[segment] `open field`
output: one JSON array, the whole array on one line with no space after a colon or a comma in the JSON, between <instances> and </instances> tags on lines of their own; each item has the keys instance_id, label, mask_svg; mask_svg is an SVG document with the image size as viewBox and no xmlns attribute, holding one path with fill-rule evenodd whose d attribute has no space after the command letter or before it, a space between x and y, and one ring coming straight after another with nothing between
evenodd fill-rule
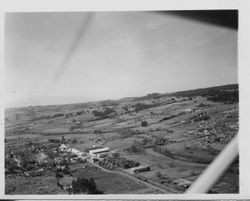
<instances>
[{"instance_id":1,"label":"open field","mask_svg":"<svg viewBox=\"0 0 250 201\"><path fill-rule=\"evenodd\" d=\"M56 175L59 171L54 171L58 164L51 165L53 157L63 158L72 157L58 151L59 144L65 144L71 148L75 148L80 151L87 154L89 149L96 147L108 147L117 153L116 162L121 158L138 162L142 165L150 167L150 171L141 172L135 175L127 176L120 171L120 166L104 169L97 166L104 166L99 162L92 163L88 162L73 162L67 165L67 174L74 178L83 177L88 179L93 178L98 189L106 194L129 193L163 193L167 187L179 192L184 192L187 188L178 183L180 178L192 183L212 161L217 155L237 133L239 128L238 117L238 102L234 100L230 101L226 100L218 101L211 98L208 90L171 94L152 94L144 97L79 104L48 106L33 106L21 108L14 108L6 109L5 118L5 147L6 161L5 165L6 194L65 194L70 192L56 184L59 180ZM239 193L239 162L237 159L210 192L219 193ZM25 152L30 153L33 157L24 160ZM39 158L42 153L47 156L47 160ZM19 166L9 163L14 159ZM37 175L36 171L42 168L41 174ZM229 90L222 87L215 90ZM158 184L157 188L153 188L154 182ZM234 85L227 87L237 90ZM47 164L42 166L42 162ZM29 166L24 163L29 163Z\"/></svg>"}]
</instances>

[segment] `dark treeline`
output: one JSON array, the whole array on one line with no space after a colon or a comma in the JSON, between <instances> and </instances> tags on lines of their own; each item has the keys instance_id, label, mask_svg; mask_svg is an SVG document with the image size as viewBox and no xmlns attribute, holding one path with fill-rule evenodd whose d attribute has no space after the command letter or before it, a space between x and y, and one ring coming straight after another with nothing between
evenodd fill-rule
<instances>
[{"instance_id":1,"label":"dark treeline","mask_svg":"<svg viewBox=\"0 0 250 201\"><path fill-rule=\"evenodd\" d=\"M233 103L238 102L239 100L239 93L238 88L239 88L238 84L232 84L230 85L218 86L214 87L198 89L185 91L175 92L176 93L167 94L167 96L186 97L200 96L205 97L209 100L218 102Z\"/></svg>"}]
</instances>

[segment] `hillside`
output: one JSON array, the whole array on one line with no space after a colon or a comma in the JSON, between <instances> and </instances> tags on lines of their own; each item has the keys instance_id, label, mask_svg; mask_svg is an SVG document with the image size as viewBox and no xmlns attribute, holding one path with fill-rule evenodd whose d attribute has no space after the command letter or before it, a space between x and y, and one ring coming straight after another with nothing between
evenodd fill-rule
<instances>
[{"instance_id":1,"label":"hillside","mask_svg":"<svg viewBox=\"0 0 250 201\"><path fill-rule=\"evenodd\" d=\"M69 191L57 185L60 180L57 173L64 175L66 181L70 175L76 178L83 174L85 178L94 179L98 189L105 194L124 193L163 193L184 192L186 189L213 160L217 155L238 132L239 127L238 84L234 84L165 94L153 93L142 97L124 98L117 100L110 100L95 102L73 104L23 107L6 109L5 114L5 129L6 185L5 189L7 194L29 193L55 194L62 193L68 195ZM109 148L114 155L107 155L92 163L90 155L87 162L72 162L69 155L56 151L63 143L69 147L79 150L88 156L88 151L94 148ZM239 161L237 160L210 192L223 193L237 193L239 184ZM128 169L139 164L148 167L147 171L131 174ZM67 173L58 170L58 163L63 157L67 167ZM21 165L13 166L13 155ZM40 159L41 154L47 158L42 166ZM113 179L106 180L111 174ZM43 176L43 180L38 179Z\"/></svg>"}]
</instances>

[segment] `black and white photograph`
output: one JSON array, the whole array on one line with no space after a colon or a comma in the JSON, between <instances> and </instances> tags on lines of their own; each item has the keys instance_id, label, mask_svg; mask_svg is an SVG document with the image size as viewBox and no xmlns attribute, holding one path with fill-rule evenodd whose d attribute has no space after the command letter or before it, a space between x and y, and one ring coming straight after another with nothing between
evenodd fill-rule
<instances>
[{"instance_id":1,"label":"black and white photograph","mask_svg":"<svg viewBox=\"0 0 250 201\"><path fill-rule=\"evenodd\" d=\"M4 46L5 50L4 85L5 94L4 119L4 187L6 195L30 195L133 194L181 194L189 192L194 193L221 194L239 194L240 157L238 155L239 107L238 50L238 9L221 9L193 10L104 11L16 12L6 12L4 26Z\"/></svg>"}]
</instances>

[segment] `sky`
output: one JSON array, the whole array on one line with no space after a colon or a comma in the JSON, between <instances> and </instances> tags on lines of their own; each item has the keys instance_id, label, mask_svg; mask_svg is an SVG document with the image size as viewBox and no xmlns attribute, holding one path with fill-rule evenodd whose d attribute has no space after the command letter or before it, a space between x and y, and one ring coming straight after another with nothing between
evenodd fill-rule
<instances>
[{"instance_id":1,"label":"sky","mask_svg":"<svg viewBox=\"0 0 250 201\"><path fill-rule=\"evenodd\" d=\"M116 99L127 97L142 96L153 92L163 93L235 83L237 83L237 30L162 12L62 12L40 13L7 13L5 18L5 107L18 107L32 105L42 105L76 103L109 99Z\"/></svg>"}]
</instances>

